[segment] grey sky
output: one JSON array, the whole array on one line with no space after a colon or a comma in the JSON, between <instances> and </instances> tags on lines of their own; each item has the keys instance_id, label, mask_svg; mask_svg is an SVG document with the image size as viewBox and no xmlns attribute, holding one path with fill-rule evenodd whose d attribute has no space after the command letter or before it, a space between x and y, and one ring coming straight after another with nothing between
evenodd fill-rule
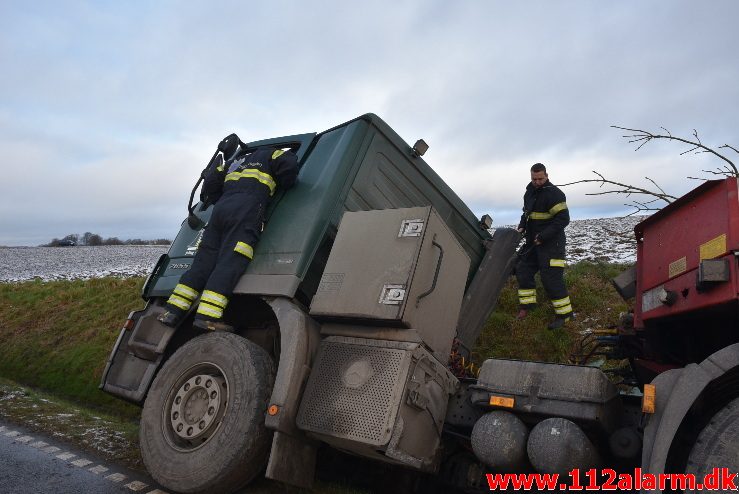
<instances>
[{"instance_id":1,"label":"grey sky","mask_svg":"<svg viewBox=\"0 0 739 494\"><path fill-rule=\"evenodd\" d=\"M684 148L668 142L653 142L637 153L610 124L658 130L663 125L675 134L689 136L695 127L707 145L738 144L739 63L739 1L666 1L394 1L146 2L0 2L0 157L0 245L34 245L71 233L96 232L106 237L173 238L184 216L189 190L220 139L233 131L246 140L323 130L367 112L379 114L410 144L422 136L432 146L425 159L478 214L491 213L497 225L516 222L530 165L537 161L546 163L555 184L591 177L591 170L643 185L646 174L677 195L697 185L684 177L721 164L704 155L679 156ZM620 215L630 211L619 197L584 195L596 189L582 185L565 188L574 218Z\"/></svg>"}]
</instances>

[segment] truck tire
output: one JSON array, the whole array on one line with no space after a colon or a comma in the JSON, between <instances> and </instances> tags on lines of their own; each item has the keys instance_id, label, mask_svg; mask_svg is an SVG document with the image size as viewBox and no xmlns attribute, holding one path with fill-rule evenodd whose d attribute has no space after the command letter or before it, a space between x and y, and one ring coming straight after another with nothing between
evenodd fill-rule
<instances>
[{"instance_id":1,"label":"truck tire","mask_svg":"<svg viewBox=\"0 0 739 494\"><path fill-rule=\"evenodd\" d=\"M148 394L142 411L140 427L140 447L143 461L153 478L166 488L183 493L207 492L211 493L230 492L250 482L265 466L271 441L271 432L265 428L265 415L274 380L274 364L265 350L248 340L233 334L217 332L200 336L186 343L169 358L156 377Z\"/></svg>"},{"instance_id":2,"label":"truck tire","mask_svg":"<svg viewBox=\"0 0 739 494\"><path fill-rule=\"evenodd\" d=\"M727 468L731 474L739 472L739 398L736 398L719 411L704 428L699 435L690 453L685 473L695 474L698 482L702 483L705 475L712 473L714 468ZM722 476L719 472L718 478L719 482ZM687 490L684 492L699 492Z\"/></svg>"}]
</instances>

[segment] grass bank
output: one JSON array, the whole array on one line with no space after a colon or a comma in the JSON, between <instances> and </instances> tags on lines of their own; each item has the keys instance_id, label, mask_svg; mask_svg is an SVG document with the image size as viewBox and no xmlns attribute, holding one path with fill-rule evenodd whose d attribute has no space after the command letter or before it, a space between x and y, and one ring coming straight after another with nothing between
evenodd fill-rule
<instances>
[{"instance_id":1,"label":"grass bank","mask_svg":"<svg viewBox=\"0 0 739 494\"><path fill-rule=\"evenodd\" d=\"M92 409L133 421L138 415L140 409L109 396L97 389L109 353L128 313L143 306L139 293L144 278L105 278L88 280L42 282L0 283L0 376L42 390ZM610 285L610 279L623 270L623 265L582 263L566 268L566 278L577 317L565 330L549 331L545 327L554 315L543 290L539 285L537 298L543 303L524 321L515 320L518 302L515 283L512 279L505 288L495 311L484 328L474 352L474 360L478 363L489 357L515 358L551 362L566 362L579 335L588 329L609 327L617 322L619 313L628 308Z\"/></svg>"},{"instance_id":2,"label":"grass bank","mask_svg":"<svg viewBox=\"0 0 739 494\"><path fill-rule=\"evenodd\" d=\"M492 357L562 363L566 363L581 335L591 330L608 328L617 324L620 313L628 310L628 306L613 288L610 280L629 267L624 265L600 263L581 262L565 268L565 277L576 318L569 322L563 330L550 331L545 328L554 317L554 313L544 290L537 279L537 307L525 320L515 320L518 309L517 287L514 279L510 280L501 294L496 309L489 319L480 336L473 354L474 360L480 362Z\"/></svg>"},{"instance_id":3,"label":"grass bank","mask_svg":"<svg viewBox=\"0 0 739 494\"><path fill-rule=\"evenodd\" d=\"M144 278L119 279L115 278L86 280L41 282L0 283L0 376L31 387L46 391L73 402L125 419L133 419L138 416L138 408L113 398L97 389L109 353L128 313L144 304L138 294Z\"/></svg>"}]
</instances>

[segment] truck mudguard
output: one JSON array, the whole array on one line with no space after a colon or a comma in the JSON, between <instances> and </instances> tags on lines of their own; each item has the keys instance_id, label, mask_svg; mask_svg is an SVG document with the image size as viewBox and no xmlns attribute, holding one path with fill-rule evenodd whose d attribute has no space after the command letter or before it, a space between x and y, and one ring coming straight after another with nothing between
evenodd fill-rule
<instances>
[{"instance_id":1,"label":"truck mudguard","mask_svg":"<svg viewBox=\"0 0 739 494\"><path fill-rule=\"evenodd\" d=\"M317 446L295 427L295 420L305 384L320 341L320 326L302 309L288 298L265 298L277 317L280 328L280 344L281 348L278 369L265 421L266 427L275 431L265 477L305 488L312 487L315 468Z\"/></svg>"},{"instance_id":2,"label":"truck mudguard","mask_svg":"<svg viewBox=\"0 0 739 494\"><path fill-rule=\"evenodd\" d=\"M295 420L303 389L320 341L320 326L297 305L289 299L277 297L266 299L277 317L280 328L280 359L270 402L271 413L267 414L266 423L267 427L273 430L291 434L299 433L295 427Z\"/></svg>"},{"instance_id":3,"label":"truck mudguard","mask_svg":"<svg viewBox=\"0 0 739 494\"><path fill-rule=\"evenodd\" d=\"M733 369L739 368L739 343L724 348L713 354L699 364L690 364L681 369L674 369L663 373L656 377L652 383L656 386L656 412L650 416L644 432L644 447L642 453L642 467L644 471L654 474L664 473L669 451L678 429L692 406L701 395L709 384Z\"/></svg>"}]
</instances>

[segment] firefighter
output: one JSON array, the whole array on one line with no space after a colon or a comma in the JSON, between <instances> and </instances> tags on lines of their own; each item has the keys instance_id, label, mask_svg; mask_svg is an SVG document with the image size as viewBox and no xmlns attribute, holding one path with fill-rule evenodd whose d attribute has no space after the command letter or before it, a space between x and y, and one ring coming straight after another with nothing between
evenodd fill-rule
<instances>
[{"instance_id":1,"label":"firefighter","mask_svg":"<svg viewBox=\"0 0 739 494\"><path fill-rule=\"evenodd\" d=\"M565 194L557 187L549 182L546 167L539 162L531 166L531 183L527 186L524 198L523 212L517 230L524 235L526 242L521 249L516 269L520 310L516 318L523 320L536 305L536 288L534 276L538 270L541 280L554 309L555 319L547 327L551 330L560 328L574 315L563 274L565 263L565 228L570 220Z\"/></svg>"},{"instance_id":2,"label":"firefighter","mask_svg":"<svg viewBox=\"0 0 739 494\"><path fill-rule=\"evenodd\" d=\"M265 211L270 199L278 188L288 189L296 182L298 170L297 157L293 151L267 147L261 147L205 171L202 191L215 205L190 269L181 278L167 302L166 311L159 318L161 323L176 328L194 303L199 299L193 326L208 330L232 331L233 327L223 322L223 315L236 284L252 259L255 246L261 233Z\"/></svg>"}]
</instances>

